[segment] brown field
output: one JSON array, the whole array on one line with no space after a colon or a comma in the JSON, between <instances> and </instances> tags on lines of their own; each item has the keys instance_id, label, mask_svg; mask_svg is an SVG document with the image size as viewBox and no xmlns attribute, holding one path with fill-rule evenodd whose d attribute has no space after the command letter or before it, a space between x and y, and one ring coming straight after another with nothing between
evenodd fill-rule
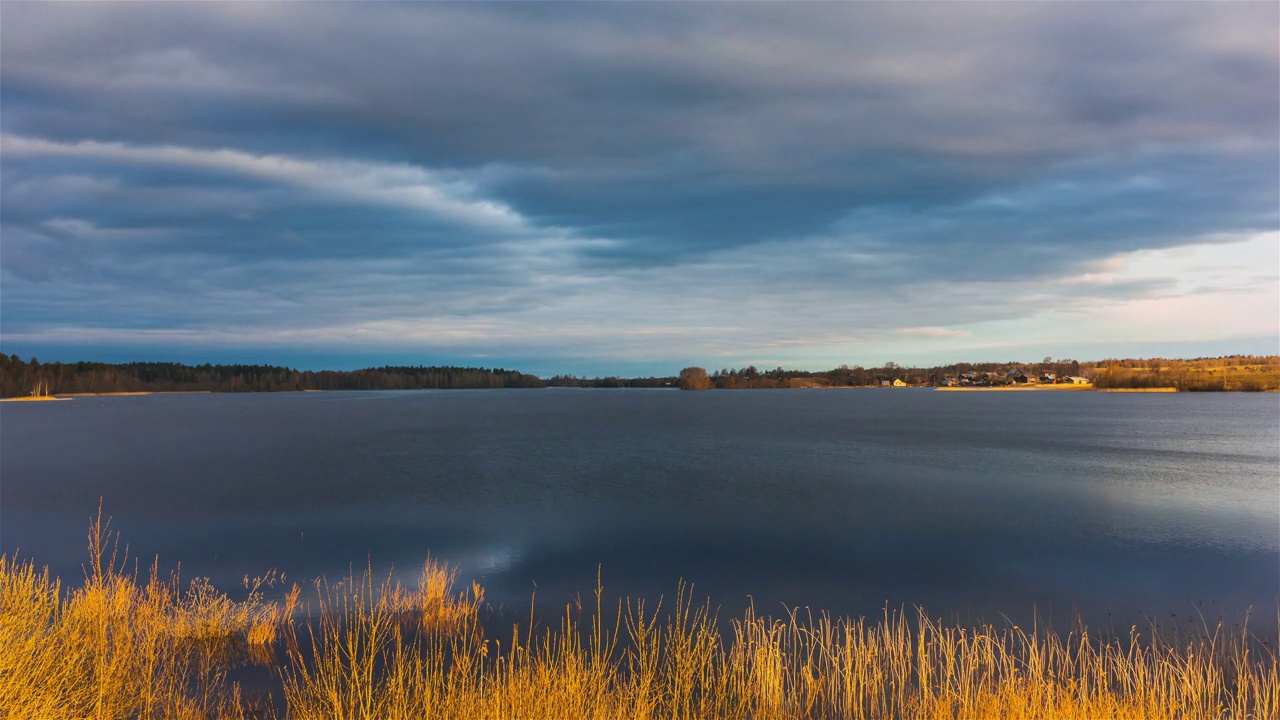
<instances>
[{"instance_id":1,"label":"brown field","mask_svg":"<svg viewBox=\"0 0 1280 720\"><path fill-rule=\"evenodd\" d=\"M1134 628L1125 638L1100 638L1081 626L1064 636L1040 629L947 626L922 614L888 614L877 620L839 619L797 611L772 619L749 611L723 629L710 605L693 601L684 587L668 603L625 600L610 608L598 589L593 603L569 606L545 623L516 622L500 636L485 635L483 588L454 589L455 571L428 559L417 587L405 588L366 575L317 585L305 602L296 586L281 603L263 602L260 583L249 582L246 600L234 600L198 579L187 587L126 573L103 523L94 522L87 580L71 589L29 563L0 557L0 716L7 718L287 718L308 719L493 718L703 719L864 718L1128 720L1280 719L1280 674L1275 641L1211 627L1175 637ZM272 678L268 688L247 693L227 675L242 663L256 663Z\"/></svg>"},{"instance_id":2,"label":"brown field","mask_svg":"<svg viewBox=\"0 0 1280 720\"><path fill-rule=\"evenodd\" d=\"M1194 360L1178 360L1166 359L1107 361L1096 363L1092 371L1096 386L1101 389L1175 388L1180 391L1280 391L1280 356L1235 356Z\"/></svg>"}]
</instances>

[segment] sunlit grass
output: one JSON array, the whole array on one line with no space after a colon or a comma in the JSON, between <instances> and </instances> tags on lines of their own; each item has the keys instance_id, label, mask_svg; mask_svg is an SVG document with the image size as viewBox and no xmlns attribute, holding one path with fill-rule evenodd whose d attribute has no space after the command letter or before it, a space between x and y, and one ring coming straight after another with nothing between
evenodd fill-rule
<instances>
[{"instance_id":1,"label":"sunlit grass","mask_svg":"<svg viewBox=\"0 0 1280 720\"><path fill-rule=\"evenodd\" d=\"M29 562L0 557L0 718L203 718L280 717L304 719L494 718L741 718L844 718L1175 719L1216 718L1272 720L1280 717L1280 673L1274 641L1212 627L1172 637L1133 629L1124 638L1098 638L1082 627L1067 633L1011 626L970 628L945 625L921 613L888 613L877 619L841 619L798 612L771 619L750 610L730 623L720 623L710 603L695 602L685 586L666 602L631 600L606 605L601 589L587 606L571 605L549 620L512 620L508 631L489 634L482 588L455 589L457 570L428 559L417 587L406 588L368 572L331 584L318 582L305 601L296 585L281 603L263 602L260 584L249 583L247 600L234 600L202 580L180 586L126 573L101 522L90 533L91 561L83 586L68 589ZM270 666L270 701L249 703L227 672L255 657Z\"/></svg>"},{"instance_id":2,"label":"sunlit grass","mask_svg":"<svg viewBox=\"0 0 1280 720\"><path fill-rule=\"evenodd\" d=\"M1262 363L1234 363L1225 358L1214 360L1182 361L1151 361L1147 367L1128 368L1119 366L1101 367L1095 372L1095 386L1100 389L1176 388L1181 391L1235 391L1258 392L1280 390L1280 370L1268 358Z\"/></svg>"},{"instance_id":3,"label":"sunlit grass","mask_svg":"<svg viewBox=\"0 0 1280 720\"><path fill-rule=\"evenodd\" d=\"M275 639L257 627L279 620L285 609L261 602L261 594L252 591L244 601L233 601L200 579L181 590L176 577L162 583L154 567L146 583L125 571L125 563L100 517L90 530L90 560L83 585L69 590L31 563L0 556L0 716L15 718L189 718L240 717L243 709L237 687L226 681L226 671L255 644Z\"/></svg>"}]
</instances>

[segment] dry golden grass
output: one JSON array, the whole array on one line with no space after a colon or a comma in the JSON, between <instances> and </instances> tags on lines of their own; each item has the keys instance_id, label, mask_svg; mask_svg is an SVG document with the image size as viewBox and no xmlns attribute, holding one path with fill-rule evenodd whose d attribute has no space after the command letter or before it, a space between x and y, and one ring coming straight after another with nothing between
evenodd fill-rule
<instances>
[{"instance_id":1,"label":"dry golden grass","mask_svg":"<svg viewBox=\"0 0 1280 720\"><path fill-rule=\"evenodd\" d=\"M1098 388L1175 388L1181 391L1280 391L1280 356L1258 357L1237 356L1195 360L1103 361L1092 371Z\"/></svg>"},{"instance_id":2,"label":"dry golden grass","mask_svg":"<svg viewBox=\"0 0 1280 720\"><path fill-rule=\"evenodd\" d=\"M547 625L523 620L497 638L484 633L482 588L455 591L456 570L428 559L417 588L404 588L366 573L335 584L317 583L313 598L303 607L296 587L282 603L264 603L254 586L245 601L234 601L200 581L181 594L174 583L139 582L107 556L100 522L91 536L94 562L84 586L65 593L58 582L29 564L0 557L0 716L11 718L233 718L252 716L334 720L463 719L689 719L877 718L1055 720L1280 719L1280 671L1274 642L1211 628L1175 639L1133 630L1127 638L1100 640L1083 628L1064 634L1013 627L952 628L918 614L888 614L876 621L794 613L774 619L749 611L723 628L709 604L694 602L684 586L667 605L627 600L607 607L598 587L593 607L571 606ZM254 645L271 650L275 705L251 710L225 674Z\"/></svg>"},{"instance_id":3,"label":"dry golden grass","mask_svg":"<svg viewBox=\"0 0 1280 720\"><path fill-rule=\"evenodd\" d=\"M772 718L1101 719L1277 718L1280 711L1280 681L1275 654L1245 636L1229 638L1217 633L1170 644L1134 633L1124 641L1096 641L1083 629L1065 636L1017 629L945 627L925 617L887 616L877 623L797 615L772 620L749 612L722 634L708 605L690 605L688 593L680 590L669 613L637 602L620 605L613 624L606 623L598 592L595 613L568 608L558 624L536 633L515 626L506 641L466 632L447 638L400 634L394 604L382 602L396 590L365 583L353 590L341 612L320 613L325 635L310 656L296 655L294 665L311 670L287 676L286 693L290 718L734 718L764 720ZM363 626L365 633L339 632L338 616L358 607L360 618L344 615L345 627ZM461 596L457 606L471 608L471 598Z\"/></svg>"},{"instance_id":4,"label":"dry golden grass","mask_svg":"<svg viewBox=\"0 0 1280 720\"><path fill-rule=\"evenodd\" d=\"M0 555L0 717L38 720L68 718L233 718L243 716L238 687L226 681L226 672L243 658L253 643L267 639L257 627L278 620L284 608L263 604L255 588L246 601L234 602L199 579L182 592L176 579L161 583L154 568L145 585L123 570L126 565L99 514L90 531L90 563L83 586L64 592L61 582L30 563Z\"/></svg>"}]
</instances>

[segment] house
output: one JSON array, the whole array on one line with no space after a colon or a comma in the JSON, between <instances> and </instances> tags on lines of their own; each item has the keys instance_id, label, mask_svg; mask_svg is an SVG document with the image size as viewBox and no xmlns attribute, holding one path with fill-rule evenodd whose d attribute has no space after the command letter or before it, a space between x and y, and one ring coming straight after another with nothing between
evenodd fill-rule
<instances>
[{"instance_id":1,"label":"house","mask_svg":"<svg viewBox=\"0 0 1280 720\"><path fill-rule=\"evenodd\" d=\"M1038 382L1037 378L1028 374L1020 368L1013 368L1006 373L1006 381L1013 384L1025 384Z\"/></svg>"},{"instance_id":2,"label":"house","mask_svg":"<svg viewBox=\"0 0 1280 720\"><path fill-rule=\"evenodd\" d=\"M881 380L880 382L880 386L883 387L890 387L892 386L892 382L888 380Z\"/></svg>"},{"instance_id":3,"label":"house","mask_svg":"<svg viewBox=\"0 0 1280 720\"><path fill-rule=\"evenodd\" d=\"M1089 384L1089 380L1083 377L1077 376L1065 376L1059 381L1063 383L1074 384Z\"/></svg>"},{"instance_id":4,"label":"house","mask_svg":"<svg viewBox=\"0 0 1280 720\"><path fill-rule=\"evenodd\" d=\"M1047 383L1051 384L1056 382L1056 376L1054 373L1044 372L1040 377L1040 383Z\"/></svg>"},{"instance_id":5,"label":"house","mask_svg":"<svg viewBox=\"0 0 1280 720\"><path fill-rule=\"evenodd\" d=\"M898 378L893 380L892 387L898 388L902 387L906 387L908 385L902 379Z\"/></svg>"}]
</instances>

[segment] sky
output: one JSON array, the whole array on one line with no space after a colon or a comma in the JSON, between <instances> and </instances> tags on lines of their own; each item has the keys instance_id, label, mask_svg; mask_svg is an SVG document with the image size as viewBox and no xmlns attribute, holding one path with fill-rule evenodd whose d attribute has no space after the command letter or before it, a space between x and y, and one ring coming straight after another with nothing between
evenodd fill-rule
<instances>
[{"instance_id":1,"label":"sky","mask_svg":"<svg viewBox=\"0 0 1280 720\"><path fill-rule=\"evenodd\" d=\"M354 4L330 3L9 3L0 4L0 352L48 360L262 362L314 369L409 364L504 366L544 375L671 375L684 366L828 369L840 365L1280 353L1280 5L1274 3Z\"/></svg>"}]
</instances>

